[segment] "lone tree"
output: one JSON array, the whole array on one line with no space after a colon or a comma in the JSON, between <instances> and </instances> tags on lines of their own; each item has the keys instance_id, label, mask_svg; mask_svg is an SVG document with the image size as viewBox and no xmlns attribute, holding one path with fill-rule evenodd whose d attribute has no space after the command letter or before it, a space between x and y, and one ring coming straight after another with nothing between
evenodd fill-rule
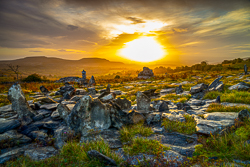
<instances>
[{"instance_id":1,"label":"lone tree","mask_svg":"<svg viewBox=\"0 0 250 167\"><path fill-rule=\"evenodd\" d=\"M17 81L18 80L19 68L21 66L17 65L7 64L6 65L10 68L5 70L10 71L11 71L15 73L17 77Z\"/></svg>"}]
</instances>

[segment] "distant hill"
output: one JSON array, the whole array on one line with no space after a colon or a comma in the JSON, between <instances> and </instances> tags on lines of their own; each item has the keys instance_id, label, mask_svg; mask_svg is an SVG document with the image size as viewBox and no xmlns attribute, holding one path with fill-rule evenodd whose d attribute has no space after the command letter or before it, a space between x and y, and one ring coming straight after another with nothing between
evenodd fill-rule
<instances>
[{"instance_id":1,"label":"distant hill","mask_svg":"<svg viewBox=\"0 0 250 167\"><path fill-rule=\"evenodd\" d=\"M87 77L90 77L90 75L99 74L103 74L107 73L112 70L112 71L117 70L121 70L127 66L124 63L120 62L113 62L105 59L99 58L85 58L78 60L67 60L59 58L48 57L42 56L38 56L40 57L27 57L19 59L14 60L10 60L0 61L0 69L4 69L7 68L6 64L19 65L21 73L25 75L36 73L49 76L50 75L54 76L55 75L59 77L66 76L81 76L81 72L83 69L88 72L87 73Z\"/></svg>"}]
</instances>

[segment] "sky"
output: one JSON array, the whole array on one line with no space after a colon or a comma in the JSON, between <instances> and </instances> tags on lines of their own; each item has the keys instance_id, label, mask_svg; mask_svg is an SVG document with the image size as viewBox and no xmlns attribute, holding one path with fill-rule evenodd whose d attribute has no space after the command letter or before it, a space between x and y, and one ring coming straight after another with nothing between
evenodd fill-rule
<instances>
[{"instance_id":1,"label":"sky","mask_svg":"<svg viewBox=\"0 0 250 167\"><path fill-rule=\"evenodd\" d=\"M133 62L119 55L122 48L126 47L127 43L142 37L153 37L162 47L166 54L156 63L182 65L189 65L203 61L210 63L215 63L220 62L226 59L243 58L250 57L250 0L0 0L0 60L11 60L25 57L38 56L58 57L59 58L77 60L83 58L96 57L105 58L112 61Z\"/></svg>"}]
</instances>

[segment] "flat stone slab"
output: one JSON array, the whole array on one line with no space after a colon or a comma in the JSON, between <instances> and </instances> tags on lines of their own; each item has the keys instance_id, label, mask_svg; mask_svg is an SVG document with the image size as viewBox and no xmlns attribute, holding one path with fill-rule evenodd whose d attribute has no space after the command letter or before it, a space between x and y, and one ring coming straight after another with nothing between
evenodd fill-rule
<instances>
[{"instance_id":1,"label":"flat stone slab","mask_svg":"<svg viewBox=\"0 0 250 167\"><path fill-rule=\"evenodd\" d=\"M10 104L11 105L6 105L2 107L0 107L0 115L8 112L12 112L13 110L12 109L12 105Z\"/></svg>"},{"instance_id":2,"label":"flat stone slab","mask_svg":"<svg viewBox=\"0 0 250 167\"><path fill-rule=\"evenodd\" d=\"M233 120L237 118L238 116L238 112L214 112L212 113L204 114L204 118L207 120L221 121L222 120Z\"/></svg>"},{"instance_id":3,"label":"flat stone slab","mask_svg":"<svg viewBox=\"0 0 250 167\"><path fill-rule=\"evenodd\" d=\"M227 128L233 125L234 125L234 120L226 120L216 121L212 120L196 119L195 117L196 125L197 123L196 128L197 132L204 134L210 135L211 132L213 134L221 132L224 128Z\"/></svg>"},{"instance_id":4,"label":"flat stone slab","mask_svg":"<svg viewBox=\"0 0 250 167\"><path fill-rule=\"evenodd\" d=\"M50 146L48 147L43 147L30 149L25 151L24 154L24 155L29 157L33 160L36 161L45 159L53 156L57 154L58 152L54 147Z\"/></svg>"},{"instance_id":5,"label":"flat stone slab","mask_svg":"<svg viewBox=\"0 0 250 167\"><path fill-rule=\"evenodd\" d=\"M153 139L156 140L161 141L162 144L168 144L176 146L187 147L191 146L195 144L197 144L197 136L196 134L190 135L186 135L175 132L171 133L166 133L166 132L162 134L155 134L148 137L149 139Z\"/></svg>"},{"instance_id":6,"label":"flat stone slab","mask_svg":"<svg viewBox=\"0 0 250 167\"><path fill-rule=\"evenodd\" d=\"M12 147L19 144L27 143L33 141L30 138L22 134L17 133L17 131L15 130L11 130L9 131L8 131L2 134L0 134L0 143L2 143L1 146L3 148L9 147L11 146Z\"/></svg>"},{"instance_id":7,"label":"flat stone slab","mask_svg":"<svg viewBox=\"0 0 250 167\"><path fill-rule=\"evenodd\" d=\"M40 106L41 109L53 110L56 109L59 104L60 103L54 103L50 104L45 104Z\"/></svg>"},{"instance_id":8,"label":"flat stone slab","mask_svg":"<svg viewBox=\"0 0 250 167\"><path fill-rule=\"evenodd\" d=\"M18 120L9 120L2 118L0 118L0 134L13 129L19 127L21 124L22 123Z\"/></svg>"}]
</instances>

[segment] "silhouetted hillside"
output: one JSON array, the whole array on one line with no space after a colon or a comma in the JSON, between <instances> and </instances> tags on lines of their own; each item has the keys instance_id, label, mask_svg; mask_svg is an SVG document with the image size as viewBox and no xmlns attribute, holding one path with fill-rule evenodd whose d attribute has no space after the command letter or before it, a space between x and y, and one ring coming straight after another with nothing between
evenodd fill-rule
<instances>
[{"instance_id":1,"label":"silhouetted hillside","mask_svg":"<svg viewBox=\"0 0 250 167\"><path fill-rule=\"evenodd\" d=\"M27 57L15 60L0 61L0 69L4 69L8 67L5 64L19 65L21 73L25 75L36 73L44 75L69 76L81 76L81 72L83 69L87 72L87 76L95 74L103 74L107 73L112 70L120 70L124 68L126 64L119 62L112 62L108 60L99 58L85 58L78 60L68 60L57 58L53 58L42 56L38 56L40 57Z\"/></svg>"}]
</instances>

